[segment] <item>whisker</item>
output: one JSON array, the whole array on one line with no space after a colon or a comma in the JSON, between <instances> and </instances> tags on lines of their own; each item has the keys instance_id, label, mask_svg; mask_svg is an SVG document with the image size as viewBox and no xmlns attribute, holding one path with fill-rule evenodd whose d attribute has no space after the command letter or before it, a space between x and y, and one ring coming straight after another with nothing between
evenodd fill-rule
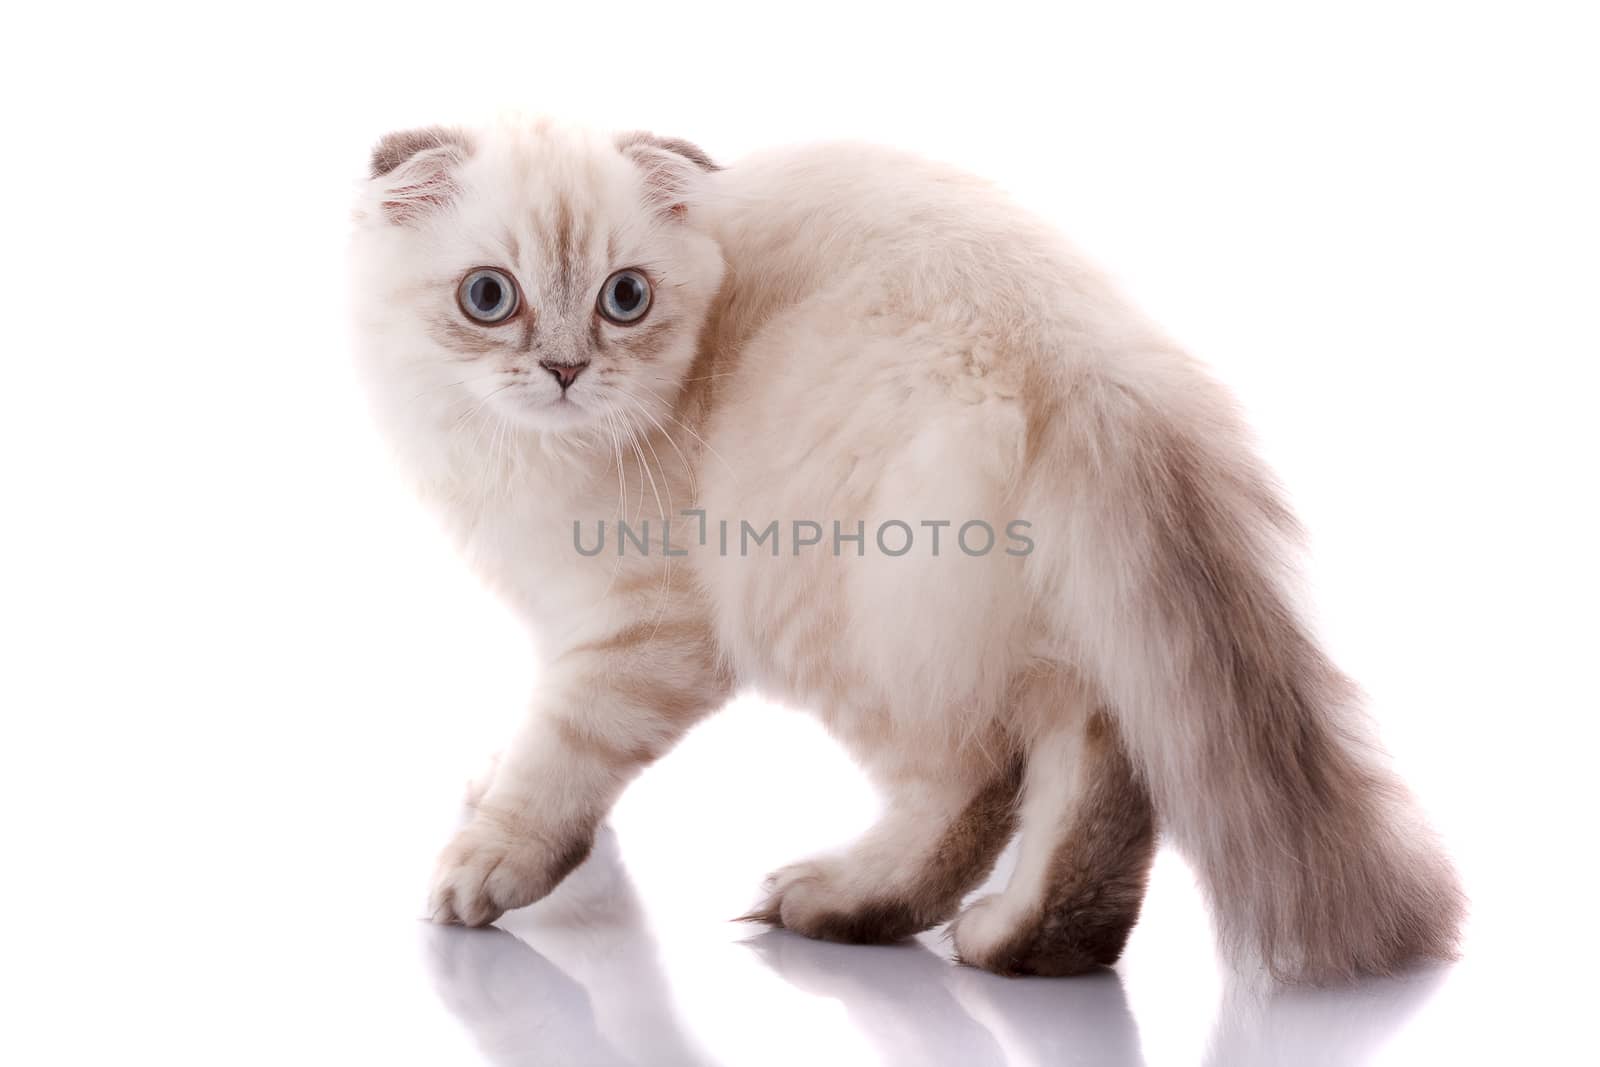
<instances>
[{"instance_id":1,"label":"whisker","mask_svg":"<svg viewBox=\"0 0 1600 1067\"><path fill-rule=\"evenodd\" d=\"M663 575L654 624L651 634L653 639L662 624L670 598L672 558L665 553L667 535L666 526L671 524L671 516L663 511ZM656 491L655 479L650 473L649 465L645 460L636 435L633 448L651 482L652 492ZM671 503L670 484L662 468L662 481L668 484L667 500L669 508ZM637 428L625 410L619 409L619 413L627 420L630 427ZM660 467L660 458L646 436L645 440ZM648 415L635 399L634 406L640 413ZM661 508L661 494L656 493L657 508Z\"/></svg>"},{"instance_id":2,"label":"whisker","mask_svg":"<svg viewBox=\"0 0 1600 1067\"><path fill-rule=\"evenodd\" d=\"M636 436L644 447L649 449L651 456L655 461L657 472L661 474L661 481L666 496L667 512L663 514L663 519L672 513L671 483L666 473L649 434L641 432ZM634 406L633 410L639 414L649 417L647 412L634 401ZM660 506L660 501L658 496L658 509ZM652 478L652 489L655 482ZM648 464L646 470L648 474Z\"/></svg>"},{"instance_id":3,"label":"whisker","mask_svg":"<svg viewBox=\"0 0 1600 1067\"><path fill-rule=\"evenodd\" d=\"M465 379L452 382L439 384L421 391L411 398L413 403L421 399L426 396L448 389L458 388L466 384Z\"/></svg>"},{"instance_id":4,"label":"whisker","mask_svg":"<svg viewBox=\"0 0 1600 1067\"><path fill-rule=\"evenodd\" d=\"M601 399L602 413L618 467L619 479L621 475L621 451L616 436L613 415L615 408ZM614 586L622 565L622 553L619 551L606 586L601 592L590 609L590 615L606 600ZM621 490L619 480L619 510L621 510L620 500ZM601 541L602 547L604 542L603 535Z\"/></svg>"},{"instance_id":5,"label":"whisker","mask_svg":"<svg viewBox=\"0 0 1600 1067\"><path fill-rule=\"evenodd\" d=\"M737 484L738 474L722 455L694 430L681 420L669 412L662 412L664 416L694 438L703 447L722 463Z\"/></svg>"},{"instance_id":6,"label":"whisker","mask_svg":"<svg viewBox=\"0 0 1600 1067\"><path fill-rule=\"evenodd\" d=\"M708 381L720 378L732 376L734 372L730 371L724 371L701 376L675 379L659 376L654 376L655 380L670 384Z\"/></svg>"},{"instance_id":7,"label":"whisker","mask_svg":"<svg viewBox=\"0 0 1600 1067\"><path fill-rule=\"evenodd\" d=\"M628 444L639 463L642 473L648 478L651 491L655 495L658 511L662 508L661 500L653 475L650 471L638 442L637 435L637 428L625 410L619 408L618 413L622 420L626 431ZM643 517L644 500L643 496L644 482L640 482L639 514Z\"/></svg>"},{"instance_id":8,"label":"whisker","mask_svg":"<svg viewBox=\"0 0 1600 1067\"><path fill-rule=\"evenodd\" d=\"M626 486L623 456L620 443L619 434L614 416L616 410L608 403L605 407L605 415L618 475L618 514L621 521L626 521Z\"/></svg>"},{"instance_id":9,"label":"whisker","mask_svg":"<svg viewBox=\"0 0 1600 1067\"><path fill-rule=\"evenodd\" d=\"M634 402L636 410L651 422L663 437L677 453L684 468L688 482L691 502L698 500L698 487L695 469L673 436L645 406L641 400L624 385L619 384L615 387L620 393ZM658 469L662 466L658 455L657 459Z\"/></svg>"}]
</instances>

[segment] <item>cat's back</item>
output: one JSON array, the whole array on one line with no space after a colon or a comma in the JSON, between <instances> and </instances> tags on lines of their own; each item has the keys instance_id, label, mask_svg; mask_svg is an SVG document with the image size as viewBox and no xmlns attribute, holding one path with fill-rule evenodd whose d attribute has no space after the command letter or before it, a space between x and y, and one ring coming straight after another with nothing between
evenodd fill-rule
<instances>
[{"instance_id":1,"label":"cat's back","mask_svg":"<svg viewBox=\"0 0 1600 1067\"><path fill-rule=\"evenodd\" d=\"M1125 332L1139 321L1104 279L1050 223L1023 207L992 182L956 167L907 152L866 143L832 141L753 154L714 174L700 217L721 246L729 270L717 327L727 347L738 348L776 315L800 305L852 293L848 302L867 316L886 312L904 321L962 321L989 326L1023 348L1061 350L1063 337L1091 323Z\"/></svg>"},{"instance_id":2,"label":"cat's back","mask_svg":"<svg viewBox=\"0 0 1600 1067\"><path fill-rule=\"evenodd\" d=\"M949 265L976 255L989 266L1003 270L1021 260L1062 251L1054 234L989 182L954 167L906 152L865 143L835 141L762 152L735 163L714 175L713 192L705 208L731 267L759 268L793 296L861 267L888 269Z\"/></svg>"},{"instance_id":3,"label":"cat's back","mask_svg":"<svg viewBox=\"0 0 1600 1067\"><path fill-rule=\"evenodd\" d=\"M772 247L801 238L840 242L864 250L893 251L910 235L934 236L951 228L992 229L1009 221L1003 216L1021 214L994 184L956 167L909 152L869 143L840 141L815 143L762 151L739 160L715 173L710 206L718 233L737 249L751 244Z\"/></svg>"}]
</instances>

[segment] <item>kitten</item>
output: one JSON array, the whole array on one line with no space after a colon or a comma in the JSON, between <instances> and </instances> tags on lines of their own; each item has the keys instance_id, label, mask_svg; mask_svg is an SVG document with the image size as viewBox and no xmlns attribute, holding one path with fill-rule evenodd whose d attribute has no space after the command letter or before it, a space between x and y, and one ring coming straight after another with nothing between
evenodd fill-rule
<instances>
[{"instance_id":1,"label":"kitten","mask_svg":"<svg viewBox=\"0 0 1600 1067\"><path fill-rule=\"evenodd\" d=\"M429 129L385 137L359 199L355 239L360 354L380 423L477 570L529 621L549 659L530 711L441 860L431 902L435 920L480 925L546 894L587 855L598 825L630 778L743 685L816 711L888 794L883 819L849 850L780 869L752 918L841 942L893 941L952 918L1015 829L1020 857L1007 888L962 910L952 933L961 960L1004 974L1072 974L1115 961L1136 921L1160 827L1195 865L1232 958L1288 980L1326 981L1452 954L1464 905L1452 868L1362 730L1356 692L1317 645L1293 603L1286 564L1296 529L1226 395L1055 235L978 179L891 151L854 145L774 152L722 169L688 142L517 122L480 130Z\"/></svg>"}]
</instances>

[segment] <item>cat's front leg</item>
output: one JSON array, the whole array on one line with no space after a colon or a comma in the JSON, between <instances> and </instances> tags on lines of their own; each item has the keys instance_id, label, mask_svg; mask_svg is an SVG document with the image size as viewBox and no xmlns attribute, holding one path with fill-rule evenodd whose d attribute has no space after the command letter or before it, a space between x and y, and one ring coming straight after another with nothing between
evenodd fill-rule
<instances>
[{"instance_id":1,"label":"cat's front leg","mask_svg":"<svg viewBox=\"0 0 1600 1067\"><path fill-rule=\"evenodd\" d=\"M433 921L481 926L545 896L588 855L596 830L628 781L643 767L664 753L689 727L725 700L730 682L715 663L708 631L699 623L666 621L635 624L567 652L552 664L527 720L504 752L468 824L459 831L440 857L430 901Z\"/></svg>"}]
</instances>

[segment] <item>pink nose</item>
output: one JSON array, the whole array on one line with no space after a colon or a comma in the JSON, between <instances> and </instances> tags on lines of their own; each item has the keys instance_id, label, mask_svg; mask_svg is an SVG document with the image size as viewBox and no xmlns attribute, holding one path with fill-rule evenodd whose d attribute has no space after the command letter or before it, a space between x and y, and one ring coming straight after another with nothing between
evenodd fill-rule
<instances>
[{"instance_id":1,"label":"pink nose","mask_svg":"<svg viewBox=\"0 0 1600 1067\"><path fill-rule=\"evenodd\" d=\"M569 387L583 370L588 366L588 362L573 364L566 364L543 360L539 365L555 378L563 391Z\"/></svg>"}]
</instances>

